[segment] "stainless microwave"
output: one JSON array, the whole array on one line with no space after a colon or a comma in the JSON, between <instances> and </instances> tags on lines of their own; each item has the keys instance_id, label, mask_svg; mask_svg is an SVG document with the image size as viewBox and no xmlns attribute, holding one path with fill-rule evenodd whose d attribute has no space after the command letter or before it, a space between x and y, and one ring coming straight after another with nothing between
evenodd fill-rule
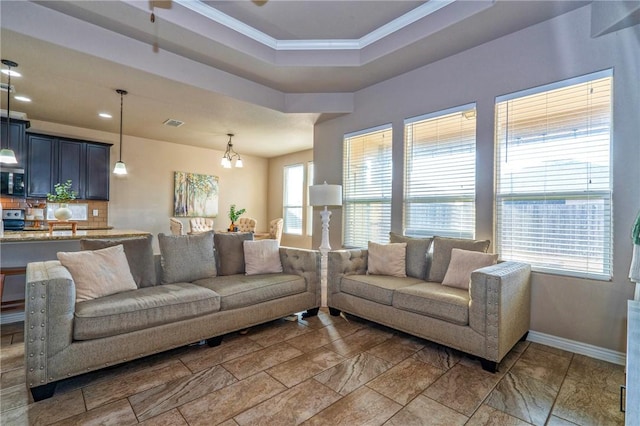
<instances>
[{"instance_id":1,"label":"stainless microwave","mask_svg":"<svg viewBox=\"0 0 640 426\"><path fill-rule=\"evenodd\" d=\"M25 191L24 170L16 168L8 168L2 167L0 170L0 194L19 197L25 197Z\"/></svg>"}]
</instances>

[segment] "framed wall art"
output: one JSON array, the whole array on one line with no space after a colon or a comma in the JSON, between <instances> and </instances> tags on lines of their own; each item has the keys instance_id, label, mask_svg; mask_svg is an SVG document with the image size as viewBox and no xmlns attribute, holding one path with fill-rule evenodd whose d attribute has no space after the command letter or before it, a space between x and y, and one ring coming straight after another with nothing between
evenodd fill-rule
<instances>
[{"instance_id":1,"label":"framed wall art","mask_svg":"<svg viewBox=\"0 0 640 426\"><path fill-rule=\"evenodd\" d=\"M217 217L218 213L218 176L184 172L174 172L174 208L173 215L176 217Z\"/></svg>"}]
</instances>

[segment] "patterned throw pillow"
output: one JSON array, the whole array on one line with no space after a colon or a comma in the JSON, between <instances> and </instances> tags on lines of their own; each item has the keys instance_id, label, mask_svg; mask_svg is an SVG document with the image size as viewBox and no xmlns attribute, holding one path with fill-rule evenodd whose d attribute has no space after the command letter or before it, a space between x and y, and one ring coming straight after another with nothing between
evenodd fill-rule
<instances>
[{"instance_id":1,"label":"patterned throw pillow","mask_svg":"<svg viewBox=\"0 0 640 426\"><path fill-rule=\"evenodd\" d=\"M113 247L92 251L64 252L58 252L57 257L61 264L68 269L74 281L76 290L76 303L138 288L131 274L122 244Z\"/></svg>"},{"instance_id":2,"label":"patterned throw pillow","mask_svg":"<svg viewBox=\"0 0 640 426\"><path fill-rule=\"evenodd\" d=\"M118 245L123 245L124 250L129 266L133 278L139 288L146 287L155 286L157 282L156 273L153 255L152 242L153 235L149 234L148 236L123 239L84 239L80 240L80 244L81 250L94 250L101 249Z\"/></svg>"}]
</instances>

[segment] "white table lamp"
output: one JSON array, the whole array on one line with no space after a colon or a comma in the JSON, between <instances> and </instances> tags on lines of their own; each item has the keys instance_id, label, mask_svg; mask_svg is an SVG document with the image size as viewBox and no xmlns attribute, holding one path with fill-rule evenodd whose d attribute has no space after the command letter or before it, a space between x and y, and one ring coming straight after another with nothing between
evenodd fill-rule
<instances>
[{"instance_id":1,"label":"white table lamp","mask_svg":"<svg viewBox=\"0 0 640 426\"><path fill-rule=\"evenodd\" d=\"M324 255L331 249L329 241L329 224L331 213L328 209L328 206L342 206L342 185L330 185L325 181L323 184L310 186L309 190L310 204L313 206L324 206L324 210L320 213L322 220L322 241L319 249Z\"/></svg>"}]
</instances>

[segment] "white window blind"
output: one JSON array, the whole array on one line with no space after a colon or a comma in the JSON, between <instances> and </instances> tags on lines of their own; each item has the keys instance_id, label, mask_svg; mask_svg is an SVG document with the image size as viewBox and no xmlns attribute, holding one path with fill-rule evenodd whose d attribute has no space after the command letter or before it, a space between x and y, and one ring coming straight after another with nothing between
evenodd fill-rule
<instances>
[{"instance_id":1,"label":"white window blind","mask_svg":"<svg viewBox=\"0 0 640 426\"><path fill-rule=\"evenodd\" d=\"M343 226L344 246L349 247L367 247L369 241L380 243L388 243L391 217L392 168L392 133L391 124L344 136L343 174Z\"/></svg>"},{"instance_id":2,"label":"white window blind","mask_svg":"<svg viewBox=\"0 0 640 426\"><path fill-rule=\"evenodd\" d=\"M475 197L476 123L475 104L471 104L411 119L405 120L405 184L404 207L404 231L406 235L423 236L437 235L454 237L473 238L475 234Z\"/></svg>"},{"instance_id":3,"label":"white window blind","mask_svg":"<svg viewBox=\"0 0 640 426\"><path fill-rule=\"evenodd\" d=\"M284 175L283 220L283 232L289 234L302 235L303 223L303 202L304 180L304 164L297 164L295 165L289 165L284 167Z\"/></svg>"},{"instance_id":4,"label":"white window blind","mask_svg":"<svg viewBox=\"0 0 640 426\"><path fill-rule=\"evenodd\" d=\"M497 172L496 185L496 251L505 259L519 260L531 263L535 270L600 279L610 279L612 259L612 220L611 203L612 191L610 161L611 137L611 108L612 72L606 71L499 98L496 105Z\"/></svg>"}]
</instances>

